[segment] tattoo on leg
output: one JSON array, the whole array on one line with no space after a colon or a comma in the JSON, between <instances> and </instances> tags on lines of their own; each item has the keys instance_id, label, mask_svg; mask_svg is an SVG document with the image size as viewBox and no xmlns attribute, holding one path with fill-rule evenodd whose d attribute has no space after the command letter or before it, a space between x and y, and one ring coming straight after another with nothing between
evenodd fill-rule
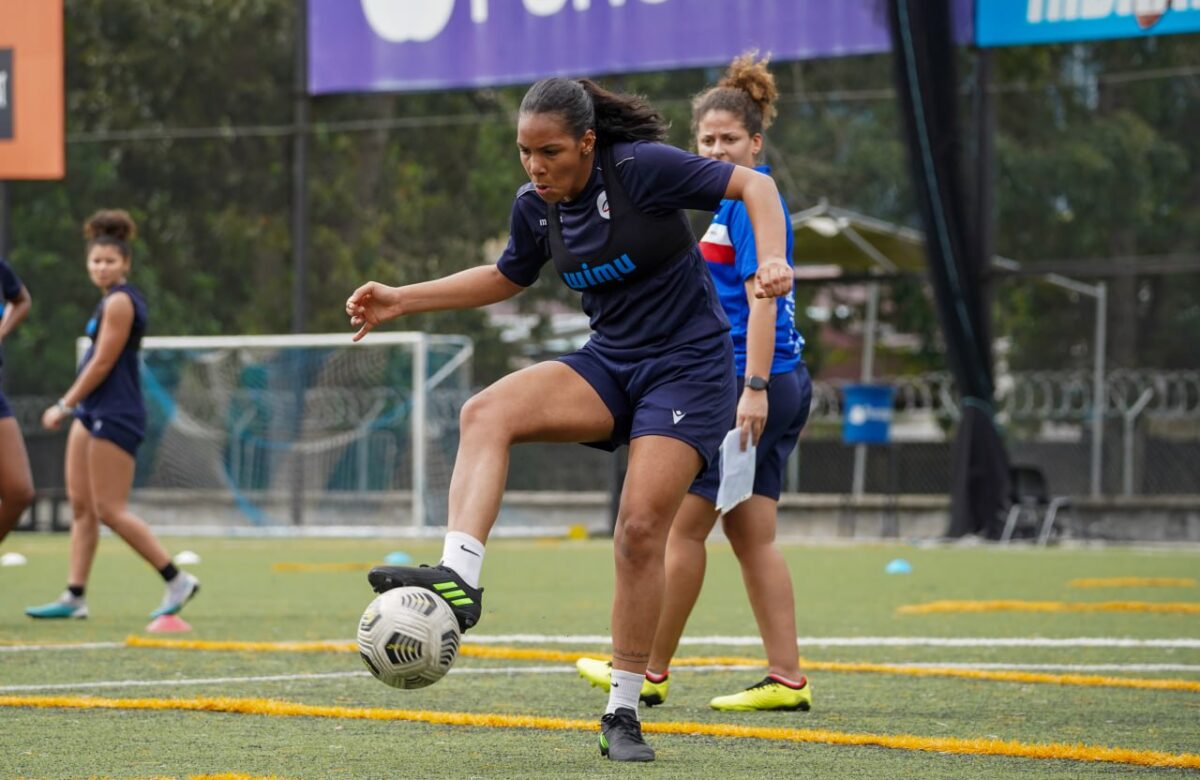
<instances>
[{"instance_id":1,"label":"tattoo on leg","mask_svg":"<svg viewBox=\"0 0 1200 780\"><path fill-rule=\"evenodd\" d=\"M640 652L614 647L612 654L613 660L642 665L648 663L650 652Z\"/></svg>"}]
</instances>

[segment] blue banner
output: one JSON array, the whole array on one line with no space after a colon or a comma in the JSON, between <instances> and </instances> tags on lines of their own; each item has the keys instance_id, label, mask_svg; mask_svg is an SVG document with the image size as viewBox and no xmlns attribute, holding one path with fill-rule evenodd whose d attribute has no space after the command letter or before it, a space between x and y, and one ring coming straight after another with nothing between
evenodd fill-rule
<instances>
[{"instance_id":1,"label":"blue banner","mask_svg":"<svg viewBox=\"0 0 1200 780\"><path fill-rule=\"evenodd\" d=\"M309 92L314 93L421 90L533 82L548 76L596 75L677 68L722 65L751 48L778 61L884 52L890 48L888 31L878 0L309 0ZM959 41L971 41L970 0L954 0Z\"/></svg>"},{"instance_id":2,"label":"blue banner","mask_svg":"<svg viewBox=\"0 0 1200 780\"><path fill-rule=\"evenodd\" d=\"M846 385L843 389L844 396L843 411L843 442L849 444L886 444L890 438L890 424L892 420L894 389L889 385Z\"/></svg>"},{"instance_id":3,"label":"blue banner","mask_svg":"<svg viewBox=\"0 0 1200 780\"><path fill-rule=\"evenodd\" d=\"M977 0L975 30L978 45L984 47L1137 37L1200 32L1200 0Z\"/></svg>"}]
</instances>

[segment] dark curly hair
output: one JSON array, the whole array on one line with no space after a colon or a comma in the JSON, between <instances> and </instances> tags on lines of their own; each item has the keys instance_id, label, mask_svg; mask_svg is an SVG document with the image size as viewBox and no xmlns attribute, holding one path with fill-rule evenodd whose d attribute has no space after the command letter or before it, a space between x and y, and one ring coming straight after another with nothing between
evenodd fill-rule
<instances>
[{"instance_id":1,"label":"dark curly hair","mask_svg":"<svg viewBox=\"0 0 1200 780\"><path fill-rule=\"evenodd\" d=\"M83 232L88 248L98 245L114 245L126 259L131 258L131 244L137 233L136 224L127 211L119 209L99 210L86 220L83 227Z\"/></svg>"},{"instance_id":2,"label":"dark curly hair","mask_svg":"<svg viewBox=\"0 0 1200 780\"><path fill-rule=\"evenodd\" d=\"M751 51L735 59L717 85L699 94L693 99L692 130L695 136L700 121L710 112L716 110L727 111L738 118L751 136L761 134L772 122L776 113L774 103L779 94L773 76L767 68L768 59L757 60L757 52Z\"/></svg>"}]
</instances>

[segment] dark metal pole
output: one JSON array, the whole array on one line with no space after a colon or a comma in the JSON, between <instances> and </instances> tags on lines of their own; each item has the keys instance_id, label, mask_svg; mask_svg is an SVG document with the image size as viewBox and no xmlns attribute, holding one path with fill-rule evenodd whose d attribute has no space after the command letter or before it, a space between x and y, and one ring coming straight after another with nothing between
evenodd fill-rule
<instances>
[{"instance_id":1,"label":"dark metal pole","mask_svg":"<svg viewBox=\"0 0 1200 780\"><path fill-rule=\"evenodd\" d=\"M6 259L9 247L9 195L8 184L5 180L0 180L0 259Z\"/></svg>"},{"instance_id":2,"label":"dark metal pole","mask_svg":"<svg viewBox=\"0 0 1200 780\"><path fill-rule=\"evenodd\" d=\"M304 333L306 322L306 287L308 234L307 193L309 98L307 91L307 69L308 65L307 48L307 0L296 0L296 39L293 110L292 211L293 288L292 293L292 333Z\"/></svg>"},{"instance_id":3,"label":"dark metal pole","mask_svg":"<svg viewBox=\"0 0 1200 780\"><path fill-rule=\"evenodd\" d=\"M291 226L292 230L293 275L291 329L293 333L303 333L306 328L306 287L308 231L307 173L308 161L309 99L307 88L308 49L307 0L296 0L294 96L293 109ZM297 447L292 454L291 515L293 525L303 525L303 489L304 455ZM296 353L292 367L295 372L294 391L293 442L298 443L302 432L301 420L305 398L302 354Z\"/></svg>"},{"instance_id":4,"label":"dark metal pole","mask_svg":"<svg viewBox=\"0 0 1200 780\"><path fill-rule=\"evenodd\" d=\"M976 72L973 110L975 121L976 138L975 151L976 190L974 222L985 268L990 267L991 259L995 255L994 170L996 121L994 99L991 89L993 59L991 49L976 49ZM985 302L990 298L985 290ZM985 275L984 284L988 281Z\"/></svg>"}]
</instances>

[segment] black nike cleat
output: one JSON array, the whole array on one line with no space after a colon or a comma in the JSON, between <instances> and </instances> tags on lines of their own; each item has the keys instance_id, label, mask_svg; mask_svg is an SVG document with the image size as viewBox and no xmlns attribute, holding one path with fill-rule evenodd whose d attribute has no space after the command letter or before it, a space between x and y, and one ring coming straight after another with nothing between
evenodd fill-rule
<instances>
[{"instance_id":1,"label":"black nike cleat","mask_svg":"<svg viewBox=\"0 0 1200 780\"><path fill-rule=\"evenodd\" d=\"M480 619L482 588L477 589L466 584L453 569L439 564L435 566L422 565L418 567L398 566L382 566L371 569L368 575L369 582L375 592L381 593L400 587L421 587L432 591L443 598L450 606L459 623L460 630L464 632L476 625Z\"/></svg>"},{"instance_id":2,"label":"black nike cleat","mask_svg":"<svg viewBox=\"0 0 1200 780\"><path fill-rule=\"evenodd\" d=\"M626 761L647 762L655 760L655 751L643 739L640 723L634 711L629 708L619 708L613 713L606 714L601 718L600 754L614 761Z\"/></svg>"}]
</instances>

